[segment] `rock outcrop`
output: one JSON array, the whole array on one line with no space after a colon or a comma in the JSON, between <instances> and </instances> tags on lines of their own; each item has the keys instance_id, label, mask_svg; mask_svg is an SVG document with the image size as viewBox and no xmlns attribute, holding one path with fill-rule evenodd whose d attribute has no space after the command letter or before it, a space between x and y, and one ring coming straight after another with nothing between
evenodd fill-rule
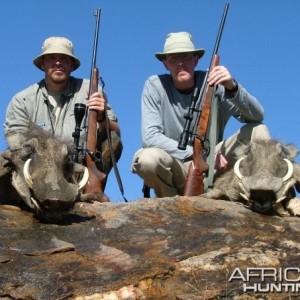
<instances>
[{"instance_id":1,"label":"rock outcrop","mask_svg":"<svg viewBox=\"0 0 300 300\"><path fill-rule=\"evenodd\" d=\"M0 205L0 299L37 299L41 300L64 299L84 300L101 299L285 299L300 299L300 219L296 217L267 216L255 213L240 204L227 201L219 201L195 197L178 197L174 198L146 199L128 203L78 203L70 214L62 222L54 224L43 223L34 217L32 213L14 206ZM246 282L241 278L253 267L258 274L262 269L271 272L264 280L265 293L262 290L261 281L259 276ZM273 272L284 273L284 269L287 276L280 278ZM288 287L285 278L291 283Z\"/></svg>"}]
</instances>

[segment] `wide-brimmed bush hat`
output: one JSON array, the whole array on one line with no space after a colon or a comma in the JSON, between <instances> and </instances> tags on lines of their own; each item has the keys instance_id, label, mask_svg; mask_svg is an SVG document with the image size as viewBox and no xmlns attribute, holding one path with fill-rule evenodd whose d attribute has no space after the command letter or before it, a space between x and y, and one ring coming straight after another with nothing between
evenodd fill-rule
<instances>
[{"instance_id":1,"label":"wide-brimmed bush hat","mask_svg":"<svg viewBox=\"0 0 300 300\"><path fill-rule=\"evenodd\" d=\"M34 65L38 67L39 69L43 70L42 67L42 59L44 55L51 54L63 54L72 57L72 58L74 62L74 66L73 71L77 69L80 65L80 61L74 54L74 50L72 42L68 39L63 37L48 37L44 42L42 46L42 53L33 60Z\"/></svg>"},{"instance_id":2,"label":"wide-brimmed bush hat","mask_svg":"<svg viewBox=\"0 0 300 300\"><path fill-rule=\"evenodd\" d=\"M166 55L176 53L181 53L190 52L194 53L200 58L204 55L205 51L205 49L201 48L200 49L196 49L193 43L192 37L190 33L186 32L177 32L175 33L169 33L166 38L163 52L159 52L155 53L156 58L157 58L161 61L163 61L166 57Z\"/></svg>"}]
</instances>

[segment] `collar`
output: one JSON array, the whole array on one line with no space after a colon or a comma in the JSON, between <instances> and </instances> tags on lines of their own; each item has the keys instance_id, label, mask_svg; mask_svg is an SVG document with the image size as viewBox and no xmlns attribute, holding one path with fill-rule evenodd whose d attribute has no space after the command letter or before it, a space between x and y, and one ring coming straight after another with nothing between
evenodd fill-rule
<instances>
[{"instance_id":1,"label":"collar","mask_svg":"<svg viewBox=\"0 0 300 300\"><path fill-rule=\"evenodd\" d=\"M75 78L71 76L65 88L62 92L61 95L62 95L64 99L68 99L72 98L74 94ZM46 88L45 82L45 78L38 83L43 95L47 100L48 98L48 92Z\"/></svg>"}]
</instances>

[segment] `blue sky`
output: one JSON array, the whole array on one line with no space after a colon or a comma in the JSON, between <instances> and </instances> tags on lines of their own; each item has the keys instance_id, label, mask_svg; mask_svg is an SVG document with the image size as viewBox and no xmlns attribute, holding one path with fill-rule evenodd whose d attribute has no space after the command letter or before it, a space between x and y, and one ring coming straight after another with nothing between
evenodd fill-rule
<instances>
[{"instance_id":1,"label":"blue sky","mask_svg":"<svg viewBox=\"0 0 300 300\"><path fill-rule=\"evenodd\" d=\"M300 148L299 127L300 99L298 92L300 62L299 58L300 38L300 0L233 0L229 1L217 0L99 0L6 0L1 3L0 35L1 39L1 82L0 95L1 103L0 122L4 122L6 108L13 95L18 91L38 81L43 77L43 73L32 64L32 60L41 53L41 46L45 38L52 36L65 36L73 41L75 48L75 55L80 58L82 66L72 74L77 77L89 78L95 23L93 12L96 8L101 8L101 14L97 65L106 85L106 90L110 102L119 118L124 146L123 155L118 164L127 200L133 201L142 197L142 181L138 176L131 173L130 166L135 151L141 146L140 123L140 102L143 85L148 76L165 72L164 67L154 56L155 52L162 51L165 38L168 32L187 31L192 34L196 47L206 48L206 54L197 66L200 70L208 67L224 7L227 1L230 5L219 50L220 63L228 68L233 76L251 93L259 99L265 110L265 123L269 128L273 137L285 143L292 143ZM109 179L106 192L114 202L124 202L112 171ZM232 133L241 125L233 119L227 126L226 136ZM0 150L5 150L6 144L2 130L0 137Z\"/></svg>"}]
</instances>

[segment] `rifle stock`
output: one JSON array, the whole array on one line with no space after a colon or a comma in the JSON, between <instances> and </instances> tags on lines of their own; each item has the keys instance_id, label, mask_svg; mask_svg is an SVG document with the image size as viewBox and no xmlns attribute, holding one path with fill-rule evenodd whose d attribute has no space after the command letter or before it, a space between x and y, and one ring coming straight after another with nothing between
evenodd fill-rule
<instances>
[{"instance_id":1,"label":"rifle stock","mask_svg":"<svg viewBox=\"0 0 300 300\"><path fill-rule=\"evenodd\" d=\"M193 144L193 158L191 163L189 167L187 178L184 189L183 195L188 196L196 196L204 193L204 185L203 181L205 172L207 172L209 167L206 161L206 150L204 144L208 127L210 115L212 98L214 94L214 87L206 85L206 89L202 103L201 114L198 120L197 128L196 133L196 137ZM211 68L219 64L219 56L215 53L211 64ZM205 80L207 80L208 72L206 77L205 75ZM203 83L206 84L206 82Z\"/></svg>"},{"instance_id":2,"label":"rifle stock","mask_svg":"<svg viewBox=\"0 0 300 300\"><path fill-rule=\"evenodd\" d=\"M95 153L96 155L97 137L97 111L93 110L88 110L88 126L86 146L88 152L85 158L85 164L88 169L89 173L89 178L84 190L85 193L98 193L103 194L104 190L104 187L106 179L106 174L102 172L97 168L95 160L96 158ZM90 95L98 91L98 68L94 68L92 74L90 91Z\"/></svg>"}]
</instances>

